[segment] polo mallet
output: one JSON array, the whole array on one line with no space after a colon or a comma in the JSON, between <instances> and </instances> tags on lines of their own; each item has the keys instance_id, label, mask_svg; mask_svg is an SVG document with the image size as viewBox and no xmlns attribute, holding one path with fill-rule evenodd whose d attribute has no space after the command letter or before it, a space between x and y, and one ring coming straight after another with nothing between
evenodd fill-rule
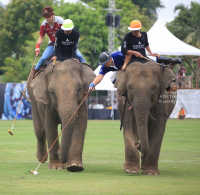
<instances>
[{"instance_id":1,"label":"polo mallet","mask_svg":"<svg viewBox=\"0 0 200 195\"><path fill-rule=\"evenodd\" d=\"M196 74L193 68L189 62L190 61L185 60L187 59L181 59L186 62L187 62L194 74L196 75Z\"/></svg>"},{"instance_id":2,"label":"polo mallet","mask_svg":"<svg viewBox=\"0 0 200 195\"><path fill-rule=\"evenodd\" d=\"M57 64L56 63L56 60L53 60L53 65Z\"/></svg>"},{"instance_id":3,"label":"polo mallet","mask_svg":"<svg viewBox=\"0 0 200 195\"><path fill-rule=\"evenodd\" d=\"M194 74L196 75L196 74L193 68L189 62L188 60L181 58L181 60L182 60L186 62L187 62L187 63L191 69ZM150 59L143 56L141 57L147 60L151 61L157 64L157 65L161 65L160 64Z\"/></svg>"},{"instance_id":4,"label":"polo mallet","mask_svg":"<svg viewBox=\"0 0 200 195\"><path fill-rule=\"evenodd\" d=\"M35 175L39 175L39 173L37 171L40 166L43 162L45 158L46 158L48 154L51 150L52 148L55 144L59 138L62 134L64 130L68 125L72 119L75 115L76 113L79 109L85 100L92 92L92 90L91 90L87 92L87 94L77 108L69 120L64 127L61 132L51 146L43 158L40 162L38 166L36 167L35 171L28 170L28 172L29 172Z\"/></svg>"},{"instance_id":5,"label":"polo mallet","mask_svg":"<svg viewBox=\"0 0 200 195\"><path fill-rule=\"evenodd\" d=\"M12 129L13 130L16 119L21 105L23 96L21 96L21 98L17 111L15 116L14 119L11 129L12 130L8 130L8 133L11 135L13 135ZM24 93L25 94L28 83L32 70L34 66L35 62L37 56L35 56L34 63L33 61L32 67L27 80L26 85L22 93L23 94Z\"/></svg>"},{"instance_id":6,"label":"polo mallet","mask_svg":"<svg viewBox=\"0 0 200 195\"><path fill-rule=\"evenodd\" d=\"M146 57L143 56L141 57L149 61L153 62L158 65L160 65L160 64Z\"/></svg>"}]
</instances>

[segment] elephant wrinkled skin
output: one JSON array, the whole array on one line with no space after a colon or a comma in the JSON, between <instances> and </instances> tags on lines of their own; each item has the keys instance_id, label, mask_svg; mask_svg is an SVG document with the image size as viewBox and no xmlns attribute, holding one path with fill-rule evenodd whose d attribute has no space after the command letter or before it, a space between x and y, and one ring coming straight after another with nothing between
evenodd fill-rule
<instances>
[{"instance_id":1,"label":"elephant wrinkled skin","mask_svg":"<svg viewBox=\"0 0 200 195\"><path fill-rule=\"evenodd\" d=\"M51 63L48 67L37 75L34 81L34 87L30 88L30 82L28 85L28 91L32 104L32 110L34 129L37 139L37 157L40 162L47 152L46 139L48 144L49 149L58 136L58 124L61 123L63 129L83 99L84 97L84 92L87 92L89 85L94 79L95 75L91 68L86 65L80 64L73 60L66 60L62 62L57 62L55 66ZM49 153L50 156L49 169L62 169L66 167L68 171L81 171L84 169L82 163L82 153L87 122L88 114L87 103L85 100L84 102L68 125L63 131L62 136L61 146L59 146L58 140Z\"/></svg>"},{"instance_id":2,"label":"elephant wrinkled skin","mask_svg":"<svg viewBox=\"0 0 200 195\"><path fill-rule=\"evenodd\" d=\"M143 64L139 62L134 62L127 67L125 71L119 71L115 85L119 94L118 99L119 104L118 107L120 118L121 120L123 111L125 99L122 95L127 92L128 99L133 108L129 110L128 107L131 106L127 103L124 116L123 124L125 148L125 156L124 171L128 173L140 173L140 154L138 150L141 152L141 168L144 175L159 175L160 173L158 169L158 162L162 141L164 135L167 118L171 113L175 105L176 99L176 92L173 92L173 94L169 95L170 91L166 91L166 89L175 78L175 75L169 67L161 67L152 62L147 62Z\"/></svg>"}]
</instances>

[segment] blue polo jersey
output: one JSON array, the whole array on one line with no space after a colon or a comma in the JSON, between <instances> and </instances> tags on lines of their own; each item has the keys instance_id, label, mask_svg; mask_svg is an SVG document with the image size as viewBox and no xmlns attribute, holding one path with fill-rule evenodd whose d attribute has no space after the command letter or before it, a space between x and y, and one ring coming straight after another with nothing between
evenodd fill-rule
<instances>
[{"instance_id":1,"label":"blue polo jersey","mask_svg":"<svg viewBox=\"0 0 200 195\"><path fill-rule=\"evenodd\" d=\"M112 58L114 62L114 66L107 67L103 65L102 66L99 72L99 74L105 75L107 73L111 71L117 71L121 69L124 63L125 56L124 55L121 51L120 52L116 52L112 54L111 53L111 58Z\"/></svg>"}]
</instances>

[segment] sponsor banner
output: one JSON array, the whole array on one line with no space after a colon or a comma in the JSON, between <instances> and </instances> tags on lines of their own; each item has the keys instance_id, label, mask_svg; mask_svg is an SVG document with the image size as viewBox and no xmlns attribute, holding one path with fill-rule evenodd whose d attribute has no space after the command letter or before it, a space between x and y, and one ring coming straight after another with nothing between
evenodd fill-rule
<instances>
[{"instance_id":1,"label":"sponsor banner","mask_svg":"<svg viewBox=\"0 0 200 195\"><path fill-rule=\"evenodd\" d=\"M15 116L17 111L18 111L18 115L17 115L16 119L32 119L32 110L31 105L27 99L23 98L22 99L21 105L20 106L21 97L21 93L24 89L26 85L25 83L8 83L4 84L0 84L0 93L1 91L0 100L0 119L5 120L10 120L14 119ZM26 96L29 97L27 91L26 92Z\"/></svg>"}]
</instances>

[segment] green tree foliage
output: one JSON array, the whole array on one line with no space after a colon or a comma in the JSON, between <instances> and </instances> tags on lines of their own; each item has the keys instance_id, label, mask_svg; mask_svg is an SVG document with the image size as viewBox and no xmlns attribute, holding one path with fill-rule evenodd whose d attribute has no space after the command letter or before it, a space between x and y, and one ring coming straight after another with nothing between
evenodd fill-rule
<instances>
[{"instance_id":1,"label":"green tree foliage","mask_svg":"<svg viewBox=\"0 0 200 195\"><path fill-rule=\"evenodd\" d=\"M164 6L160 0L132 0L132 3L136 4L134 5L139 5L140 7L140 9L146 8L146 13L149 17L152 16L155 18L157 18L157 9L162 8L164 8Z\"/></svg>"},{"instance_id":2,"label":"green tree foliage","mask_svg":"<svg viewBox=\"0 0 200 195\"><path fill-rule=\"evenodd\" d=\"M182 4L177 5L174 9L174 11L180 10L179 11L178 15L175 19L175 20L167 24L167 28L177 37L183 41L194 46L198 48L200 48L200 19L199 21L200 15L200 4L196 2L191 2L190 7L190 8Z\"/></svg>"},{"instance_id":3,"label":"green tree foliage","mask_svg":"<svg viewBox=\"0 0 200 195\"><path fill-rule=\"evenodd\" d=\"M2 14L1 13L0 20L0 46L1 44L0 51L0 75L5 71L10 71L6 68L1 66L8 66L8 62L12 62L11 59L7 60L6 61L6 57L12 57L14 61L19 59L25 55L26 51L26 40L33 40L32 33L36 31L39 27L39 20L41 16L41 12L44 6L43 1L37 0L12 0L7 6L7 10L0 10Z\"/></svg>"},{"instance_id":4,"label":"green tree foliage","mask_svg":"<svg viewBox=\"0 0 200 195\"><path fill-rule=\"evenodd\" d=\"M34 39L30 41L26 41L25 45L26 45L24 49L25 49L26 53L23 57L21 57L17 60L16 61L15 57L9 57L5 58L4 63L5 65L0 68L0 71L2 71L5 73L0 77L1 82L17 82L26 81L30 72L35 56L35 45L37 40L39 36L38 31L34 33L32 33L32 35ZM43 52L45 50L48 43L48 39L46 35L44 42L41 46L41 51L38 57L36 58L36 62L34 63L37 63Z\"/></svg>"},{"instance_id":5,"label":"green tree foliage","mask_svg":"<svg viewBox=\"0 0 200 195\"><path fill-rule=\"evenodd\" d=\"M1 54L0 60L1 65L3 61L6 56L15 56L16 59L19 59L25 52L25 46L26 40L30 40L33 39L32 32L34 32L39 26L39 20L41 16L41 11L44 6L43 2L39 0L13 0L7 5L7 9L3 12L3 16L1 16L1 20L0 24L1 26L0 35L1 39L0 41L2 46L1 49L2 53Z\"/></svg>"},{"instance_id":6,"label":"green tree foliage","mask_svg":"<svg viewBox=\"0 0 200 195\"><path fill-rule=\"evenodd\" d=\"M145 10L145 14L149 16L149 17L153 17L153 19L156 19L157 17L157 10L163 8L164 8L164 6L160 0L130 0L132 1L128 3L132 3L131 2L135 5L137 5L141 8L140 9L142 12L143 13L144 8ZM95 0L81 0L86 3L95 2ZM107 4L107 8L108 6L108 1L109 0L105 1ZM120 2L117 0L116 3L117 4ZM124 1L125 3L127 2L125 1ZM120 7L123 8L123 7L124 6Z\"/></svg>"}]
</instances>

